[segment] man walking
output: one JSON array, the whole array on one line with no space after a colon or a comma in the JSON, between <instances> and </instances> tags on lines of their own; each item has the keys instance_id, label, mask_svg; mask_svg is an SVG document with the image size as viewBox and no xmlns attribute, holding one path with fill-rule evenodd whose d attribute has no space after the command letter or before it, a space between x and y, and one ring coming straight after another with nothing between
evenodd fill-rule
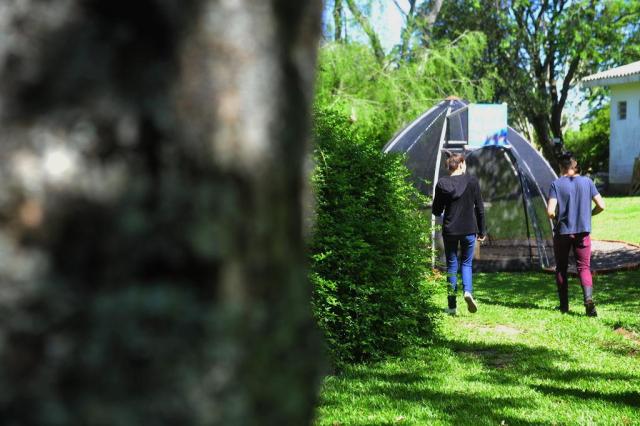
<instances>
[{"instance_id":1,"label":"man walking","mask_svg":"<svg viewBox=\"0 0 640 426\"><path fill-rule=\"evenodd\" d=\"M573 250L578 274L583 289L584 303L587 316L596 317L597 313L593 299L593 286L590 268L591 248L590 234L591 230L591 217L605 210L605 203L591 179L580 175L577 171L577 162L570 152L560 157L561 176L551 184L547 211L549 218L555 219L554 234L554 251L556 263L556 280L560 302L560 310L564 313L568 312L568 293L567 270L570 251ZM591 200L596 204L592 210Z\"/></svg>"}]
</instances>

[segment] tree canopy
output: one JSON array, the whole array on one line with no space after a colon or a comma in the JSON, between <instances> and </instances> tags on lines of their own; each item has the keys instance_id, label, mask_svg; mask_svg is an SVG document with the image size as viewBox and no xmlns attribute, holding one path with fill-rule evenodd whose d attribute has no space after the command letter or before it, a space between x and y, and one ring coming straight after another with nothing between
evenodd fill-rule
<instances>
[{"instance_id":1,"label":"tree canopy","mask_svg":"<svg viewBox=\"0 0 640 426\"><path fill-rule=\"evenodd\" d=\"M421 50L439 42L456 40L471 30L485 35L485 48L482 60L477 61L471 76L478 81L488 79L495 88L492 98L486 100L509 103L511 124L528 134L530 127L546 158L555 164L554 138L562 140L566 123L565 110L571 93L582 77L601 70L640 59L640 2L623 0L445 0L405 1L393 0L403 12L405 20L401 39L398 46L388 54L387 62L395 61L399 67L416 60ZM348 0L354 10L360 2L364 6L371 3ZM594 96L590 93L580 95L581 99ZM368 33L374 28L369 24Z\"/></svg>"},{"instance_id":2,"label":"tree canopy","mask_svg":"<svg viewBox=\"0 0 640 426\"><path fill-rule=\"evenodd\" d=\"M630 62L639 55L640 3L623 0L512 0L501 2L490 0L451 0L445 2L436 27L436 36L449 39L469 30L482 31L487 37L487 63L483 71L495 71L499 77L496 92L496 100L508 102L515 117L522 124L529 123L535 131L536 140L549 160L555 164L554 137L562 140L565 121L563 114L571 89L585 76L605 68Z\"/></svg>"}]
</instances>

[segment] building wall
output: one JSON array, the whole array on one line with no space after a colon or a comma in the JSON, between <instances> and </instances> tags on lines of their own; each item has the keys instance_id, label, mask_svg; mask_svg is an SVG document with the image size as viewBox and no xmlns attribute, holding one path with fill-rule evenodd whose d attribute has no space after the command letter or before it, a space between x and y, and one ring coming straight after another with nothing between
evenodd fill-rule
<instances>
[{"instance_id":1,"label":"building wall","mask_svg":"<svg viewBox=\"0 0 640 426\"><path fill-rule=\"evenodd\" d=\"M634 159L640 155L640 82L631 83L611 86L611 114L610 121L611 135L609 151L610 155L609 166L609 180L613 187L623 187L630 184L633 170ZM626 119L622 120L619 117L619 105L621 101L626 101Z\"/></svg>"}]
</instances>

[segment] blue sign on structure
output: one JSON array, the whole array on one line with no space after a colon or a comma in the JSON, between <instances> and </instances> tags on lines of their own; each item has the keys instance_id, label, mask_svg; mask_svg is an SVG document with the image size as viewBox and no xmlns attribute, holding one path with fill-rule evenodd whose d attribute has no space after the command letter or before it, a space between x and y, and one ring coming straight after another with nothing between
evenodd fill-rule
<instances>
[{"instance_id":1,"label":"blue sign on structure","mask_svg":"<svg viewBox=\"0 0 640 426\"><path fill-rule=\"evenodd\" d=\"M478 147L490 145L507 145L507 104L469 104L468 111L468 143L469 147Z\"/></svg>"}]
</instances>

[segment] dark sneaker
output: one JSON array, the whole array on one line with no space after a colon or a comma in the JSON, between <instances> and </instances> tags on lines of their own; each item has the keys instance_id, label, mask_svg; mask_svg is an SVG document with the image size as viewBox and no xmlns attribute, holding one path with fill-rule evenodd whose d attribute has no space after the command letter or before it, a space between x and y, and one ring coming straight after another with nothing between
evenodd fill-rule
<instances>
[{"instance_id":1,"label":"dark sneaker","mask_svg":"<svg viewBox=\"0 0 640 426\"><path fill-rule=\"evenodd\" d=\"M471 314L477 312L477 306L475 301L472 296L470 292L465 292L464 295L465 302L467 303L468 310Z\"/></svg>"},{"instance_id":2,"label":"dark sneaker","mask_svg":"<svg viewBox=\"0 0 640 426\"><path fill-rule=\"evenodd\" d=\"M457 303L456 296L454 295L449 295L448 297L447 295L448 307L450 309L456 309L457 307Z\"/></svg>"},{"instance_id":3,"label":"dark sneaker","mask_svg":"<svg viewBox=\"0 0 640 426\"><path fill-rule=\"evenodd\" d=\"M585 302L585 306L586 316L591 317L597 317L597 311L595 307L595 305L592 299L589 299Z\"/></svg>"}]
</instances>

